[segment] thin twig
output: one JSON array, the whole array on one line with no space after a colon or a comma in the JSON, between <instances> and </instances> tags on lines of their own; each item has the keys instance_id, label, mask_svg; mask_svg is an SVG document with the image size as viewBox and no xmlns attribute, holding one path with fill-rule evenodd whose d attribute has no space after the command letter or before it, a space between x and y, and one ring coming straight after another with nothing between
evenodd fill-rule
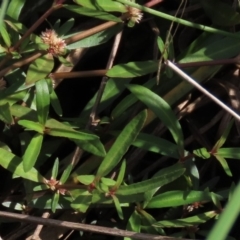
<instances>
[{"instance_id":1,"label":"thin twig","mask_svg":"<svg viewBox=\"0 0 240 240\"><path fill-rule=\"evenodd\" d=\"M97 109L99 105L108 80L108 77L104 76L102 79L97 95L96 100L92 109L87 127L88 129L92 124L96 124L96 121ZM110 54L106 68L109 69L113 66L113 62L114 62L119 45L122 35L122 31L120 31L115 37L114 43Z\"/></svg>"},{"instance_id":2,"label":"thin twig","mask_svg":"<svg viewBox=\"0 0 240 240\"><path fill-rule=\"evenodd\" d=\"M158 4L163 2L165 0L153 0L149 1L149 2L145 4L145 6L150 8Z\"/></svg>"},{"instance_id":3,"label":"thin twig","mask_svg":"<svg viewBox=\"0 0 240 240\"><path fill-rule=\"evenodd\" d=\"M211 99L225 110L235 118L240 121L240 116L230 108L217 98L209 92L198 83L180 69L170 61L166 59L165 64L185 80L194 86L203 93Z\"/></svg>"},{"instance_id":4,"label":"thin twig","mask_svg":"<svg viewBox=\"0 0 240 240\"><path fill-rule=\"evenodd\" d=\"M2 218L15 219L22 222L28 222L36 224L48 225L48 226L65 228L72 229L80 231L86 231L99 234L104 234L113 236L124 237L128 237L133 239L148 240L177 240L180 238L175 238L164 236L155 235L149 234L138 233L130 231L104 227L94 225L77 223L73 222L56 220L54 219L48 219L26 215L15 213L0 211L0 215ZM188 240L190 239L185 239L181 238L181 240Z\"/></svg>"},{"instance_id":5,"label":"thin twig","mask_svg":"<svg viewBox=\"0 0 240 240\"><path fill-rule=\"evenodd\" d=\"M35 240L39 238L39 235L44 225L40 224L36 227L36 228L31 238L31 240ZM45 212L44 214L43 212L42 218L49 218L50 214L49 212Z\"/></svg>"},{"instance_id":6,"label":"thin twig","mask_svg":"<svg viewBox=\"0 0 240 240\"><path fill-rule=\"evenodd\" d=\"M80 78L84 77L84 78L88 77L92 77L103 76L106 74L107 70L105 69L101 69L99 70L82 71L70 72L59 72L51 73L50 76L51 78L55 79L59 79L76 78Z\"/></svg>"}]
</instances>

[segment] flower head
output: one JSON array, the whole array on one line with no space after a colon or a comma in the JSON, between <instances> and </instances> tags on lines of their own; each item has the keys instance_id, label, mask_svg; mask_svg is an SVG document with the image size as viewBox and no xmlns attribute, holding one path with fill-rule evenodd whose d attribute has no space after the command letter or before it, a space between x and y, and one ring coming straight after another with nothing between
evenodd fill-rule
<instances>
[{"instance_id":1,"label":"flower head","mask_svg":"<svg viewBox=\"0 0 240 240\"><path fill-rule=\"evenodd\" d=\"M135 23L139 23L141 20L143 16L143 12L142 14L141 10L138 9L133 7L128 6L127 9L128 12L127 12L129 16L128 19L129 20Z\"/></svg>"},{"instance_id":2,"label":"flower head","mask_svg":"<svg viewBox=\"0 0 240 240\"><path fill-rule=\"evenodd\" d=\"M46 31L44 32L42 32L41 36L42 42L48 45L49 45L48 52L53 55L63 55L65 53L65 49L66 45L64 40L58 37L58 36L54 30L50 29L46 29Z\"/></svg>"}]
</instances>

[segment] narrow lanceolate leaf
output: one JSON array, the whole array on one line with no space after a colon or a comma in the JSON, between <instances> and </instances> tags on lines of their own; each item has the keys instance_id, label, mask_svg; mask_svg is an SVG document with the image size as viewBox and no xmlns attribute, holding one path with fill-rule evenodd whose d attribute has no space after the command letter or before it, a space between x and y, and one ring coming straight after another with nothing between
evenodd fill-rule
<instances>
[{"instance_id":1,"label":"narrow lanceolate leaf","mask_svg":"<svg viewBox=\"0 0 240 240\"><path fill-rule=\"evenodd\" d=\"M158 63L159 62L155 61L149 60L150 61L132 62L128 62L130 63L116 65L107 72L106 75L109 77L120 78L118 77L125 78L129 78L141 76L157 71Z\"/></svg>"},{"instance_id":2,"label":"narrow lanceolate leaf","mask_svg":"<svg viewBox=\"0 0 240 240\"><path fill-rule=\"evenodd\" d=\"M53 90L50 95L50 99L51 105L56 113L60 116L62 116L62 110L58 97L55 92L54 90Z\"/></svg>"},{"instance_id":3,"label":"narrow lanceolate leaf","mask_svg":"<svg viewBox=\"0 0 240 240\"><path fill-rule=\"evenodd\" d=\"M32 63L31 63L27 72L26 81L26 85L31 84L36 82L42 79L46 78L47 74L48 76L52 70L54 66L54 63L53 56L49 54L47 54L38 58Z\"/></svg>"},{"instance_id":4,"label":"narrow lanceolate leaf","mask_svg":"<svg viewBox=\"0 0 240 240\"><path fill-rule=\"evenodd\" d=\"M77 131L66 125L54 119L48 119L45 125L46 129L46 131L45 133L49 135L54 136L64 137L72 139L83 140L88 141L95 140L99 139L99 137L93 134Z\"/></svg>"},{"instance_id":5,"label":"narrow lanceolate leaf","mask_svg":"<svg viewBox=\"0 0 240 240\"><path fill-rule=\"evenodd\" d=\"M204 223L217 215L216 211L209 211L211 212L206 212L198 215L186 218L179 219L173 220L165 220L154 223L154 226L159 227L173 227L177 228L180 227L180 228L193 226L198 225Z\"/></svg>"},{"instance_id":6,"label":"narrow lanceolate leaf","mask_svg":"<svg viewBox=\"0 0 240 240\"><path fill-rule=\"evenodd\" d=\"M78 14L83 15L100 19L110 21L118 22L122 22L123 21L119 18L113 15L106 12L92 9L86 7L82 7L74 5L70 5L65 4L63 7Z\"/></svg>"},{"instance_id":7,"label":"narrow lanceolate leaf","mask_svg":"<svg viewBox=\"0 0 240 240\"><path fill-rule=\"evenodd\" d=\"M55 212L56 211L59 200L60 194L59 193L55 193L52 200L52 204L51 209L54 214Z\"/></svg>"},{"instance_id":8,"label":"narrow lanceolate leaf","mask_svg":"<svg viewBox=\"0 0 240 240\"><path fill-rule=\"evenodd\" d=\"M3 37L4 42L8 48L11 46L11 39L9 34L8 33L7 28L6 30L6 26L3 22L0 27L0 32L2 39Z\"/></svg>"},{"instance_id":9,"label":"narrow lanceolate leaf","mask_svg":"<svg viewBox=\"0 0 240 240\"><path fill-rule=\"evenodd\" d=\"M39 133L43 133L44 131L44 126L39 123L27 120L21 120L17 122L19 123L18 124L30 130L33 130Z\"/></svg>"},{"instance_id":10,"label":"narrow lanceolate leaf","mask_svg":"<svg viewBox=\"0 0 240 240\"><path fill-rule=\"evenodd\" d=\"M225 158L217 154L214 154L214 155L218 161L219 161L227 175L231 177L232 177L232 174L227 162Z\"/></svg>"},{"instance_id":11,"label":"narrow lanceolate leaf","mask_svg":"<svg viewBox=\"0 0 240 240\"><path fill-rule=\"evenodd\" d=\"M177 191L172 191L163 193L156 196L152 198L146 207L147 208L157 208L172 207L190 204L195 202L210 201L211 199L211 193L203 191L181 191L175 190Z\"/></svg>"},{"instance_id":12,"label":"narrow lanceolate leaf","mask_svg":"<svg viewBox=\"0 0 240 240\"><path fill-rule=\"evenodd\" d=\"M117 197L113 195L112 197L117 211L119 218L123 220L124 218L121 206L119 201Z\"/></svg>"},{"instance_id":13,"label":"narrow lanceolate leaf","mask_svg":"<svg viewBox=\"0 0 240 240\"><path fill-rule=\"evenodd\" d=\"M39 122L44 125L47 119L48 115L49 108L50 102L50 95L49 91L48 84L45 79L41 79L40 81L36 82L35 86L36 90L36 101L38 117Z\"/></svg>"},{"instance_id":14,"label":"narrow lanceolate leaf","mask_svg":"<svg viewBox=\"0 0 240 240\"><path fill-rule=\"evenodd\" d=\"M120 168L120 169L116 182L115 186L112 187L115 189L117 189L121 184L124 178L126 167L126 160L124 159Z\"/></svg>"},{"instance_id":15,"label":"narrow lanceolate leaf","mask_svg":"<svg viewBox=\"0 0 240 240\"><path fill-rule=\"evenodd\" d=\"M11 0L8 7L7 11L7 15L16 20L18 20L19 17L22 9L26 1L27 0Z\"/></svg>"},{"instance_id":16,"label":"narrow lanceolate leaf","mask_svg":"<svg viewBox=\"0 0 240 240\"><path fill-rule=\"evenodd\" d=\"M92 9L104 11L109 12L113 11L114 12L125 12L127 11L126 7L122 4L117 2L115 2L111 0L103 0L105 1L99 0L94 0L96 1L88 0L75 0L73 1L80 5L84 7L86 7Z\"/></svg>"},{"instance_id":17,"label":"narrow lanceolate leaf","mask_svg":"<svg viewBox=\"0 0 240 240\"><path fill-rule=\"evenodd\" d=\"M158 118L162 120L162 121L167 127L171 133L174 139L178 146L178 148L179 156L182 157L184 152L184 148L183 133L180 124L168 103L163 99L159 96L150 90L142 86L138 85L128 85L128 89L141 101L151 109Z\"/></svg>"},{"instance_id":18,"label":"narrow lanceolate leaf","mask_svg":"<svg viewBox=\"0 0 240 240\"><path fill-rule=\"evenodd\" d=\"M73 168L73 165L72 164L68 165L68 166L64 171L59 181L61 184L64 184L67 180L68 179Z\"/></svg>"},{"instance_id":19,"label":"narrow lanceolate leaf","mask_svg":"<svg viewBox=\"0 0 240 240\"><path fill-rule=\"evenodd\" d=\"M39 172L34 168L33 168L29 171L26 173L23 168L23 166L22 159L21 159L8 151L2 148L0 148L0 165L4 168L10 171L14 174L23 178L36 182L43 182L44 180L43 176L41 176Z\"/></svg>"},{"instance_id":20,"label":"narrow lanceolate leaf","mask_svg":"<svg viewBox=\"0 0 240 240\"><path fill-rule=\"evenodd\" d=\"M23 163L24 171L26 172L30 171L35 164L41 149L43 138L43 134L39 133L36 133L38 134L34 135L25 152L23 158Z\"/></svg>"},{"instance_id":21,"label":"narrow lanceolate leaf","mask_svg":"<svg viewBox=\"0 0 240 240\"><path fill-rule=\"evenodd\" d=\"M127 226L127 230L137 232L135 233L139 233L141 229L141 217L139 213L135 210L132 214L130 218L129 219ZM131 240L132 238L125 237L124 240Z\"/></svg>"},{"instance_id":22,"label":"narrow lanceolate leaf","mask_svg":"<svg viewBox=\"0 0 240 240\"><path fill-rule=\"evenodd\" d=\"M178 149L177 145L170 142L164 139L151 135L143 133L140 133L132 145L146 150L152 152L167 156L172 157L177 159L179 158Z\"/></svg>"},{"instance_id":23,"label":"narrow lanceolate leaf","mask_svg":"<svg viewBox=\"0 0 240 240\"><path fill-rule=\"evenodd\" d=\"M132 184L127 186L120 186L116 193L117 197L119 195L126 195L142 193L162 186L173 181L182 175L185 171L185 169L183 168L178 168L180 169L176 169L173 171L169 171L169 172L157 177L153 177L152 179L147 180L137 183Z\"/></svg>"},{"instance_id":24,"label":"narrow lanceolate leaf","mask_svg":"<svg viewBox=\"0 0 240 240\"><path fill-rule=\"evenodd\" d=\"M239 147L237 148L220 148L217 153L217 155L225 158L231 158L240 160L240 149Z\"/></svg>"},{"instance_id":25,"label":"narrow lanceolate leaf","mask_svg":"<svg viewBox=\"0 0 240 240\"><path fill-rule=\"evenodd\" d=\"M229 134L234 122L233 118L231 121L225 129L221 137L216 143L213 148L211 152L216 152L222 147L226 140Z\"/></svg>"},{"instance_id":26,"label":"narrow lanceolate leaf","mask_svg":"<svg viewBox=\"0 0 240 240\"><path fill-rule=\"evenodd\" d=\"M223 212L221 213L220 217L208 235L207 240L213 240L217 239L219 240L223 240L227 239L227 237L234 224L235 223L240 211L240 200L239 202L240 194L240 184L239 182L235 190L231 199L225 207Z\"/></svg>"},{"instance_id":27,"label":"narrow lanceolate leaf","mask_svg":"<svg viewBox=\"0 0 240 240\"><path fill-rule=\"evenodd\" d=\"M101 164L97 172L97 177L100 178L106 175L117 165L129 148L139 133L143 126L146 119L147 115L146 111L142 111L126 125L126 126L119 135L104 159Z\"/></svg>"},{"instance_id":28,"label":"narrow lanceolate leaf","mask_svg":"<svg viewBox=\"0 0 240 240\"><path fill-rule=\"evenodd\" d=\"M1 104L0 107L0 120L1 120L6 123L9 124L11 124L13 121L10 109L10 107L9 103L4 103L6 104Z\"/></svg>"},{"instance_id":29,"label":"narrow lanceolate leaf","mask_svg":"<svg viewBox=\"0 0 240 240\"><path fill-rule=\"evenodd\" d=\"M106 152L104 147L100 140L98 139L90 141L73 140L76 144L78 146L85 151L93 154L97 156L104 157L106 156Z\"/></svg>"},{"instance_id":30,"label":"narrow lanceolate leaf","mask_svg":"<svg viewBox=\"0 0 240 240\"><path fill-rule=\"evenodd\" d=\"M51 178L53 179L57 179L58 172L59 166L59 160L60 159L56 158L52 169Z\"/></svg>"}]
</instances>

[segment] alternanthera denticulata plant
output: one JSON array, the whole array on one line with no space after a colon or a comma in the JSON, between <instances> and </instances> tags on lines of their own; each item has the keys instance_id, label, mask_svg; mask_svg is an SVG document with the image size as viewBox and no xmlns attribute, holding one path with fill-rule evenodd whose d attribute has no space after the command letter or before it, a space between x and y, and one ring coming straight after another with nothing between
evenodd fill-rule
<instances>
[{"instance_id":1,"label":"alternanthera denticulata plant","mask_svg":"<svg viewBox=\"0 0 240 240\"><path fill-rule=\"evenodd\" d=\"M232 213L237 210L236 197L238 193L236 170L239 166L238 123L215 105L194 90L193 86L180 78L169 66L175 65L204 87L207 80L214 85L206 85L219 98L237 111L237 86L230 77L235 66L222 68L222 65L237 63L240 44L238 31L239 13L230 4L223 1L202 0L196 9L192 0L187 3L186 13L182 8L182 17L175 12L179 6L167 8L161 1L141 1L111 0L39 1L34 4L27 0L2 1L0 19L0 70L0 179L5 183L0 193L2 203L0 234L3 239L11 237L10 222L5 221L6 213L13 219L29 221L28 216L40 216L46 213L69 213L81 214L81 221L87 225L81 225L81 237L90 238L85 229L96 233L99 226L107 227L111 235L134 239L139 236L143 239L166 237L187 239L222 238L216 234L219 225L224 239L237 215ZM164 55L159 86L155 83L160 54ZM199 13L205 22L213 23L206 26L200 25L195 17ZM222 225L225 209L232 224ZM176 34L167 34L172 21ZM191 36L187 40L183 34L187 29ZM188 27L202 30L193 34ZM171 42L166 40L167 35L172 36ZM208 14L214 7L216 14ZM99 230L96 238L101 238ZM233 230L229 235L236 236ZM231 31L235 25L236 32ZM13 212L21 214L16 216Z\"/></svg>"}]
</instances>

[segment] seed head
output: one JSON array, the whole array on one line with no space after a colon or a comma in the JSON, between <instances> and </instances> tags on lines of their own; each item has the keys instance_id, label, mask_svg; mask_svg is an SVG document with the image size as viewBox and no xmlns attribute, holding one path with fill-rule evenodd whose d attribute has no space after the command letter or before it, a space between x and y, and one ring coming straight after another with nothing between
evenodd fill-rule
<instances>
[{"instance_id":1,"label":"seed head","mask_svg":"<svg viewBox=\"0 0 240 240\"><path fill-rule=\"evenodd\" d=\"M55 56L59 55L63 55L65 53L65 49L66 45L64 40L58 37L58 36L54 30L50 29L46 29L46 31L44 32L42 32L41 36L42 42L48 45L49 45L48 52L53 55Z\"/></svg>"},{"instance_id":2,"label":"seed head","mask_svg":"<svg viewBox=\"0 0 240 240\"><path fill-rule=\"evenodd\" d=\"M128 20L130 20L135 23L139 23L141 20L143 16L143 12L142 14L141 10L138 9L133 7L128 6L127 9L128 12L127 12L129 16Z\"/></svg>"}]
</instances>

